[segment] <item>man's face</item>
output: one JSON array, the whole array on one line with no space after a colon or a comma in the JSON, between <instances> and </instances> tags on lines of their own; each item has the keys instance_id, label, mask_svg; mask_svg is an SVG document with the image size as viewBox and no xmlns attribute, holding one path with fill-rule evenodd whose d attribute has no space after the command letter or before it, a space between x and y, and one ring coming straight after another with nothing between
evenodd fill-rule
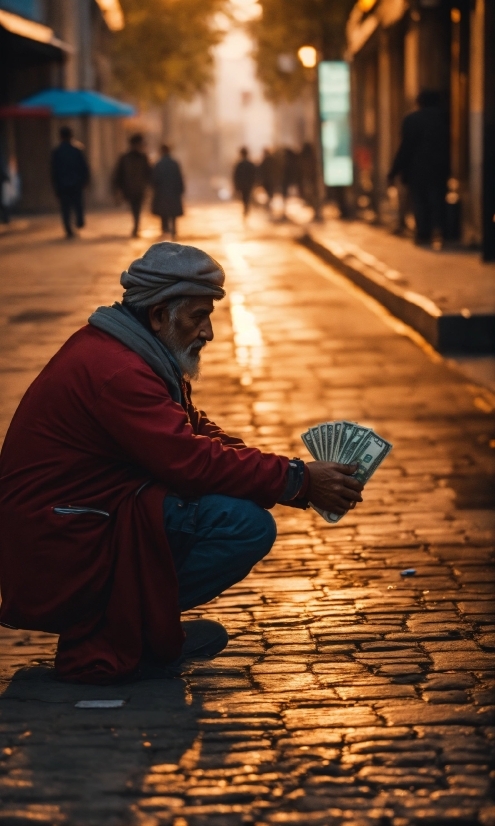
<instances>
[{"instance_id":1,"label":"man's face","mask_svg":"<svg viewBox=\"0 0 495 826\"><path fill-rule=\"evenodd\" d=\"M157 336L173 354L187 379L199 377L200 354L203 347L214 337L211 319L211 315L214 309L213 299L205 297L192 297L171 311L163 303L150 308L150 324Z\"/></svg>"}]
</instances>

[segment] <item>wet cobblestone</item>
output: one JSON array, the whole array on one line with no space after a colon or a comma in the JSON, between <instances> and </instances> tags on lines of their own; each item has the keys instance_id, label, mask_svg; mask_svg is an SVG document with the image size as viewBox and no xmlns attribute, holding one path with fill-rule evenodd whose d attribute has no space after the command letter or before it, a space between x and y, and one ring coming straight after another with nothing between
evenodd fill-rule
<instances>
[{"instance_id":1,"label":"wet cobblestone","mask_svg":"<svg viewBox=\"0 0 495 826\"><path fill-rule=\"evenodd\" d=\"M225 623L232 641L215 661L190 666L182 679L105 688L68 686L53 682L50 662L56 641L47 634L1 629L2 700L0 710L2 824L50 823L152 826L270 826L274 824L356 826L491 826L495 821L492 787L494 764L495 603L493 599L493 497L488 494L494 471L493 399L483 391L488 411L474 404L481 391L405 335L404 329L291 239L289 231L273 229L254 217L251 229L243 231L233 208L193 209L183 223L184 241L201 245L227 265L229 298L215 310L216 341L209 347L195 398L211 417L252 444L305 458L299 435L309 423L344 417L370 424L395 444L395 450L365 491L365 502L333 529L315 514L276 507L279 537L273 551L243 582L206 607L202 614ZM5 237L2 300L1 422L4 430L23 389L63 340L84 321L94 305L119 298L118 275L125 264L154 239L151 223L145 240L123 240L117 216L100 216L98 229L70 247L54 240L54 223L41 221L23 241ZM125 698L123 709L78 710L77 699ZM233 306L245 307L245 327L237 328ZM404 580L400 570L415 567L416 576Z\"/></svg>"}]
</instances>

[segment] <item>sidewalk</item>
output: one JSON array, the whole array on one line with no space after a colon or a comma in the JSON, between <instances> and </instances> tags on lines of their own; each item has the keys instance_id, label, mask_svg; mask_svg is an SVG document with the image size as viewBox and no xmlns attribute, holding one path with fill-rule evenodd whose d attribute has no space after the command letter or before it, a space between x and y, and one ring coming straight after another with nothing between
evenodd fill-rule
<instances>
[{"instance_id":1,"label":"sidewalk","mask_svg":"<svg viewBox=\"0 0 495 826\"><path fill-rule=\"evenodd\" d=\"M411 240L392 235L385 229L356 221L348 222L333 218L329 208L324 224L308 224L308 210L293 201L288 210L290 219L305 229L301 241L327 261L335 265L360 287L377 299L395 315L421 333L426 340L442 353L495 353L495 264L482 264L478 254L456 250L437 251L416 247Z\"/></svg>"}]
</instances>

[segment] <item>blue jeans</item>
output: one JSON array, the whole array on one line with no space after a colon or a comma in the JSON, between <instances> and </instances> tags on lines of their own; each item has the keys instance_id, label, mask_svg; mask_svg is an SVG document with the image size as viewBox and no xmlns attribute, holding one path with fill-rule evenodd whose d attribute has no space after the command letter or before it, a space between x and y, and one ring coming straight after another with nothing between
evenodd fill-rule
<instances>
[{"instance_id":1,"label":"blue jeans","mask_svg":"<svg viewBox=\"0 0 495 826\"><path fill-rule=\"evenodd\" d=\"M208 602L235 583L245 578L253 566L269 552L276 538L276 524L271 514L251 501L220 495L206 495L194 501L182 499L174 495L167 495L163 502L164 525L174 561L179 583L179 605L182 612Z\"/></svg>"}]
</instances>

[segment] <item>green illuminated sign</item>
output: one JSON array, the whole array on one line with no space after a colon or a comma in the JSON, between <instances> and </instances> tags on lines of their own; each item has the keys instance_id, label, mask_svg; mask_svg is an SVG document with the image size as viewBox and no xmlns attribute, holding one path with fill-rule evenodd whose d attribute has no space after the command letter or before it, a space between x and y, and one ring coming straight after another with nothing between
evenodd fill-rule
<instances>
[{"instance_id":1,"label":"green illuminated sign","mask_svg":"<svg viewBox=\"0 0 495 826\"><path fill-rule=\"evenodd\" d=\"M324 183L328 186L344 186L351 185L353 181L353 170L351 150L350 121L350 78L349 65L342 61L322 61L318 67L318 80L322 143Z\"/></svg>"}]
</instances>

